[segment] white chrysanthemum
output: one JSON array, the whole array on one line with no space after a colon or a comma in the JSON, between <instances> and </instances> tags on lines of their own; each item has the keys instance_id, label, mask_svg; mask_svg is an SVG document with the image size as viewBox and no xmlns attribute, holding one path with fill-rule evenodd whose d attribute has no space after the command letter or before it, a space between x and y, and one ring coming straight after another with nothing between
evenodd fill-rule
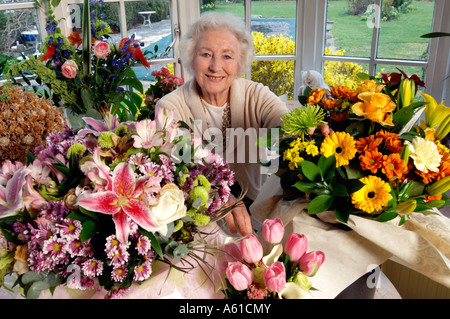
<instances>
[{"instance_id":1,"label":"white chrysanthemum","mask_svg":"<svg viewBox=\"0 0 450 319\"><path fill-rule=\"evenodd\" d=\"M412 142L405 141L405 144L409 145L409 153L414 162L415 167L426 174L429 170L434 172L438 171L441 161L442 155L440 155L436 144L432 141L423 139L419 137L415 137Z\"/></svg>"}]
</instances>

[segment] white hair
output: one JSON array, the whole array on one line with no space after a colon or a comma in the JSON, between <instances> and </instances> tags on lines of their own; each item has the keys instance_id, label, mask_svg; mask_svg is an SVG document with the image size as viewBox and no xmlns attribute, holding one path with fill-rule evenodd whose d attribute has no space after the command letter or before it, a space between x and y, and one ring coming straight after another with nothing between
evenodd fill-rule
<instances>
[{"instance_id":1,"label":"white hair","mask_svg":"<svg viewBox=\"0 0 450 319\"><path fill-rule=\"evenodd\" d=\"M238 77L242 76L250 67L254 57L254 52L253 39L251 35L246 29L243 20L231 14L226 13L222 14L212 12L208 12L190 26L189 30L183 37L180 42L180 51L181 61L188 72L194 73L192 67L196 52L197 46L204 32L217 29L229 31L235 35L239 43L239 52L240 56L238 62Z\"/></svg>"}]
</instances>

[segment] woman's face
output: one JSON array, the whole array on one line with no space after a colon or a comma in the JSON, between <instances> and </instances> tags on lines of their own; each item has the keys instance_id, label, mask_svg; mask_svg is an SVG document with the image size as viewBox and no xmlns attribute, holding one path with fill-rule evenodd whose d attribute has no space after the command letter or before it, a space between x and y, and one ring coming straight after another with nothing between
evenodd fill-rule
<instances>
[{"instance_id":1,"label":"woman's face","mask_svg":"<svg viewBox=\"0 0 450 319\"><path fill-rule=\"evenodd\" d=\"M214 105L221 106L227 101L229 88L231 84L238 74L239 48L239 43L235 35L228 31L218 30L211 30L205 32L197 45L196 53L192 66L195 73L196 80L201 89L204 100L209 103Z\"/></svg>"}]
</instances>

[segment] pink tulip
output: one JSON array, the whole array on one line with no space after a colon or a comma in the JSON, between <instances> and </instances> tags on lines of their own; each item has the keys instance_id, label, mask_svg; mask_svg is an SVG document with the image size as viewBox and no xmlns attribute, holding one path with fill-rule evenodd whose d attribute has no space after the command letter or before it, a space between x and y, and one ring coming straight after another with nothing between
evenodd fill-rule
<instances>
[{"instance_id":1,"label":"pink tulip","mask_svg":"<svg viewBox=\"0 0 450 319\"><path fill-rule=\"evenodd\" d=\"M246 262L252 264L256 264L260 261L263 256L263 248L261 244L255 235L250 235L241 240L240 245L242 257Z\"/></svg>"},{"instance_id":2,"label":"pink tulip","mask_svg":"<svg viewBox=\"0 0 450 319\"><path fill-rule=\"evenodd\" d=\"M313 251L308 253L307 253L302 256L299 261L299 265L300 269L305 275L310 276L314 276L324 261L325 257L324 253L320 251Z\"/></svg>"},{"instance_id":3,"label":"pink tulip","mask_svg":"<svg viewBox=\"0 0 450 319\"><path fill-rule=\"evenodd\" d=\"M265 269L263 275L264 282L266 286L269 291L274 292L280 293L284 288L286 284L286 273L284 265L282 262L275 262L270 266Z\"/></svg>"},{"instance_id":4,"label":"pink tulip","mask_svg":"<svg viewBox=\"0 0 450 319\"><path fill-rule=\"evenodd\" d=\"M267 219L263 221L262 230L262 235L266 242L273 244L277 244L281 242L283 238L285 230L282 222L281 219Z\"/></svg>"},{"instance_id":5,"label":"pink tulip","mask_svg":"<svg viewBox=\"0 0 450 319\"><path fill-rule=\"evenodd\" d=\"M230 263L226 270L226 276L230 283L235 289L239 291L246 290L251 283L252 285L253 279L253 274L251 270L245 265L240 262L233 262L235 263Z\"/></svg>"},{"instance_id":6,"label":"pink tulip","mask_svg":"<svg viewBox=\"0 0 450 319\"><path fill-rule=\"evenodd\" d=\"M289 255L291 263L292 262L298 262L302 256L306 253L307 247L307 240L306 236L295 233L292 233L287 240L286 244L284 249L286 254Z\"/></svg>"},{"instance_id":7,"label":"pink tulip","mask_svg":"<svg viewBox=\"0 0 450 319\"><path fill-rule=\"evenodd\" d=\"M224 246L225 253L225 257L228 262L232 262L237 261L242 259L242 257L239 245L236 243L231 243Z\"/></svg>"}]
</instances>

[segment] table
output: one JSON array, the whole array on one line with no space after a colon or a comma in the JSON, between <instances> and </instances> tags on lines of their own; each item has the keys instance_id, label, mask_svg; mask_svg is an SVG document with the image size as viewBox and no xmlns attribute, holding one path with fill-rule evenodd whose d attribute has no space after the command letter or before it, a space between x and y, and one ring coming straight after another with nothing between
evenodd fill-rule
<instances>
[{"instance_id":1,"label":"table","mask_svg":"<svg viewBox=\"0 0 450 319\"><path fill-rule=\"evenodd\" d=\"M147 25L152 26L151 23L150 16L154 13L156 13L156 11L140 11L142 12L138 12L142 17L143 15L144 20L143 25L149 24Z\"/></svg>"}]
</instances>

